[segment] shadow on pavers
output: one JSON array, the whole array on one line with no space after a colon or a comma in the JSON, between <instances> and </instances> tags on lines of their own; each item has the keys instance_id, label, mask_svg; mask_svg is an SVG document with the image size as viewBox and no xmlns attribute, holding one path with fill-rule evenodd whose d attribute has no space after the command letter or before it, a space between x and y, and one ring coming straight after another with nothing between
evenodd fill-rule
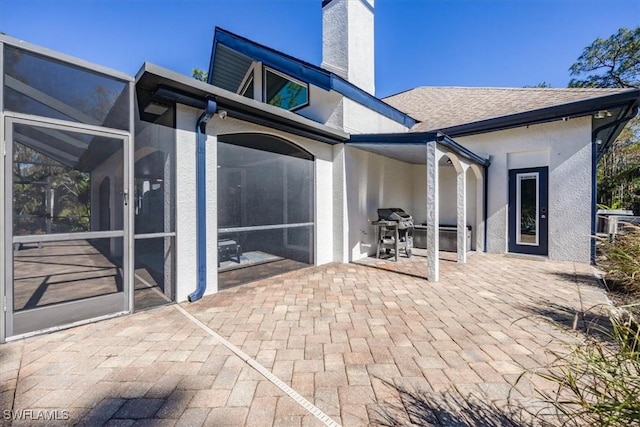
<instances>
[{"instance_id":1,"label":"shadow on pavers","mask_svg":"<svg viewBox=\"0 0 640 427\"><path fill-rule=\"evenodd\" d=\"M603 289L601 282L592 274L578 273L556 272L551 273L557 277L563 280L593 287Z\"/></svg>"},{"instance_id":2,"label":"shadow on pavers","mask_svg":"<svg viewBox=\"0 0 640 427\"><path fill-rule=\"evenodd\" d=\"M385 402L372 411L372 425L382 427L393 427L410 425L421 426L440 426L499 427L523 427L528 426L543 427L552 426L557 419L556 416L534 405L527 408L514 402L507 402L503 405L499 406L476 395L463 395L454 390L450 390L443 392L428 392L395 385L387 381L383 381L385 385L398 393L399 400L395 402Z\"/></svg>"},{"instance_id":3,"label":"shadow on pavers","mask_svg":"<svg viewBox=\"0 0 640 427\"><path fill-rule=\"evenodd\" d=\"M96 399L96 404L91 408L72 408L68 409L54 408L45 408L13 409L12 419L5 419L11 427L24 426L65 426L69 425L93 427L107 424L120 425L129 425L142 423L146 425L154 425L163 424L163 420L170 420L174 422L182 416L192 396L185 390L175 390L164 395L152 398L144 397L129 398L117 397L118 393L109 393L107 397ZM202 423L194 421L193 425L199 425Z\"/></svg>"},{"instance_id":4,"label":"shadow on pavers","mask_svg":"<svg viewBox=\"0 0 640 427\"><path fill-rule=\"evenodd\" d=\"M578 332L587 337L595 338L604 341L612 339L613 333L609 319L609 312L607 307L603 305L595 306L584 312L577 310L572 307L565 306L547 301L541 301L533 305L523 305L517 306L520 310L531 313L532 316L541 318L548 321L564 330ZM518 319L514 323L518 324Z\"/></svg>"}]
</instances>

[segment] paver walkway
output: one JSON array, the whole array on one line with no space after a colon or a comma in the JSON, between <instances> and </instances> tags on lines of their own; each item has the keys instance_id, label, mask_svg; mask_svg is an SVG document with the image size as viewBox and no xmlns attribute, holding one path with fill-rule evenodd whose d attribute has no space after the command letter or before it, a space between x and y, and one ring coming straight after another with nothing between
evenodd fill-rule
<instances>
[{"instance_id":1,"label":"paver walkway","mask_svg":"<svg viewBox=\"0 0 640 427\"><path fill-rule=\"evenodd\" d=\"M562 342L579 340L580 336L570 330L576 313L607 302L603 291L597 287L588 265L511 258L497 255L473 254L466 265L442 261L441 282L433 283L420 278L353 264L334 264L306 269L219 292L196 303L181 306L251 357L342 426L378 424L382 425L426 424L461 425L481 419L489 426L521 421L521 414L505 406L509 394L518 405L535 408L533 387L549 387L532 377L525 378L514 388L510 385L524 369L537 367L547 362L546 350L562 348ZM323 425L319 419L173 306L164 307L6 344L0 346L0 408L43 416L69 417L58 425L218 425L294 426ZM15 426L35 424L30 420L12 422ZM50 421L38 421L38 425L57 425Z\"/></svg>"}]
</instances>

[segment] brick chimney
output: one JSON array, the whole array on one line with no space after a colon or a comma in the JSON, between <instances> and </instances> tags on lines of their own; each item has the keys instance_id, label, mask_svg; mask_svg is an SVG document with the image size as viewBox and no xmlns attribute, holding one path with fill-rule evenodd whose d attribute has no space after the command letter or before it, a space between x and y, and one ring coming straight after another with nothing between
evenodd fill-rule
<instances>
[{"instance_id":1,"label":"brick chimney","mask_svg":"<svg viewBox=\"0 0 640 427\"><path fill-rule=\"evenodd\" d=\"M375 94L374 52L374 0L322 0L323 22L323 56L322 67L346 79L353 84L373 95Z\"/></svg>"}]
</instances>

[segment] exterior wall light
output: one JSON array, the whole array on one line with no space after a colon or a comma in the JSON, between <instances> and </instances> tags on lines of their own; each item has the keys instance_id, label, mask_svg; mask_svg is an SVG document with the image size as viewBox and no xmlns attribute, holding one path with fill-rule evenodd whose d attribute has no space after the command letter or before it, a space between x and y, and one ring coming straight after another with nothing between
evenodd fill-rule
<instances>
[{"instance_id":1,"label":"exterior wall light","mask_svg":"<svg viewBox=\"0 0 640 427\"><path fill-rule=\"evenodd\" d=\"M597 112L593 115L594 119L602 119L606 117L610 117L613 115L607 110L601 110Z\"/></svg>"}]
</instances>

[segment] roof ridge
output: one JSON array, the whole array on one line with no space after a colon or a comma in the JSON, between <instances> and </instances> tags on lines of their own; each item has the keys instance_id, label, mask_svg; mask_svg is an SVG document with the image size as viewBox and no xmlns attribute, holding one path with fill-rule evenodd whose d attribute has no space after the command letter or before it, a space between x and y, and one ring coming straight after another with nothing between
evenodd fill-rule
<instances>
[{"instance_id":1,"label":"roof ridge","mask_svg":"<svg viewBox=\"0 0 640 427\"><path fill-rule=\"evenodd\" d=\"M486 86L420 86L400 93L402 93L416 89L453 89L476 90L505 90L528 91L536 90L543 91L574 91L578 92L583 91L620 91L633 90L633 88L594 88L590 87L586 88L572 88L568 87L564 88L556 88L550 87L546 88L540 87L508 87Z\"/></svg>"},{"instance_id":2,"label":"roof ridge","mask_svg":"<svg viewBox=\"0 0 640 427\"><path fill-rule=\"evenodd\" d=\"M516 87L482 87L460 86L418 86L418 87L393 94L382 98L384 100L414 92L418 92L432 90L453 90L476 91L497 91L504 92L508 91L519 92L541 92L574 93L605 93L630 91L634 88L540 88L534 87L530 88Z\"/></svg>"}]
</instances>

